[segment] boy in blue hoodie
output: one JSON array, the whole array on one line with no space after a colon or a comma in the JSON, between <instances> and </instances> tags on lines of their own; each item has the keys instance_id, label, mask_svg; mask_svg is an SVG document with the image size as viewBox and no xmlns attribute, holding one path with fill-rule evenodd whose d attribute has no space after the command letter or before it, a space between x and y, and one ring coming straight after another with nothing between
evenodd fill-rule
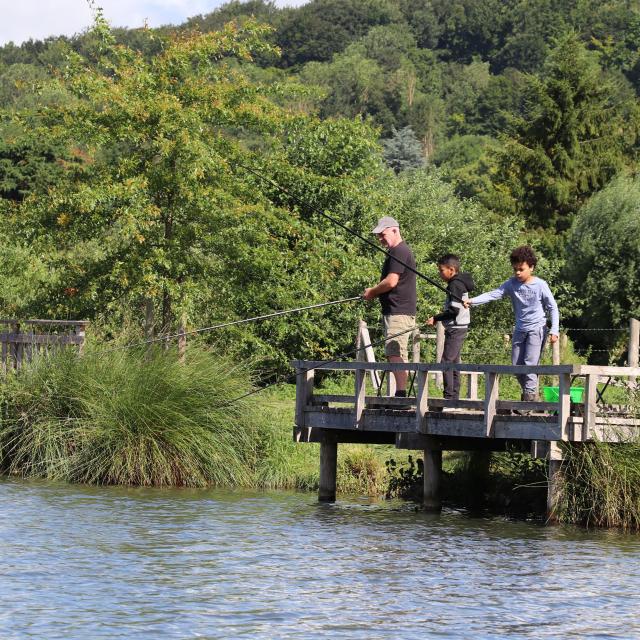
<instances>
[{"instance_id":1,"label":"boy in blue hoodie","mask_svg":"<svg viewBox=\"0 0 640 640\"><path fill-rule=\"evenodd\" d=\"M538 365L547 334L547 313L551 319L550 343L557 342L559 333L559 316L558 307L546 281L533 275L537 260L531 246L520 246L513 250L510 256L514 276L502 284L499 288L470 299L465 306L484 304L508 296L511 300L515 316L515 327L512 339L512 365ZM522 388L521 400L534 401L538 399L537 390L538 382L536 373L516 376Z\"/></svg>"}]
</instances>

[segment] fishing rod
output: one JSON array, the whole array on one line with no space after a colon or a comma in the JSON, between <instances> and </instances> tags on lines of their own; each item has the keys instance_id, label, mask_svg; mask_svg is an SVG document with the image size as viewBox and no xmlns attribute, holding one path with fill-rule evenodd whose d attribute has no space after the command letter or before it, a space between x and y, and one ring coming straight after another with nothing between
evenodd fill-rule
<instances>
[{"instance_id":1,"label":"fishing rod","mask_svg":"<svg viewBox=\"0 0 640 640\"><path fill-rule=\"evenodd\" d=\"M120 350L144 346L158 342L164 342L176 338L192 335L223 328L271 318L312 309L315 309L364 299L359 295L351 297L333 301L300 307L293 309L279 311L250 318L227 322L211 326L189 331L181 332L126 345L107 350L102 350L98 353L107 353Z\"/></svg>"},{"instance_id":2,"label":"fishing rod","mask_svg":"<svg viewBox=\"0 0 640 640\"><path fill-rule=\"evenodd\" d=\"M320 365L301 370L300 373L304 373L332 365L338 362L342 359L348 356L352 356L370 347L374 347L386 342L397 337L413 331L418 328L417 324L416 326L386 337L374 342L369 342L369 344L363 345L347 352L341 353L332 360L322 362ZM221 405L215 408L224 408L250 396L257 394L273 386L290 382L294 380L298 374L297 372L284 378L253 390L230 400L225 404Z\"/></svg>"},{"instance_id":3,"label":"fishing rod","mask_svg":"<svg viewBox=\"0 0 640 640\"><path fill-rule=\"evenodd\" d=\"M332 216L323 211L318 207L312 204L306 203L271 178L263 175L253 168L236 161L236 165L257 177L264 182L270 184L296 202L296 203L304 208L308 208L359 239L375 249L383 253L405 267L407 269L437 288L458 302L463 303L463 299L452 293L440 284L398 258L391 255L391 253L341 222Z\"/></svg>"}]
</instances>

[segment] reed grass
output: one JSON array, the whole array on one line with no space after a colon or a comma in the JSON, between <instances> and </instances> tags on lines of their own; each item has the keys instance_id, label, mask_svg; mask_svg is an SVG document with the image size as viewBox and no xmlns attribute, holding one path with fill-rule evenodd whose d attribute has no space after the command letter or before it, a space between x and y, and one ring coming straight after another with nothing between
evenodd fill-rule
<instances>
[{"instance_id":1,"label":"reed grass","mask_svg":"<svg viewBox=\"0 0 640 640\"><path fill-rule=\"evenodd\" d=\"M251 386L248 368L201 349L191 349L185 364L179 364L175 352L159 349L146 355L133 350L88 353L80 358L70 350L38 360L34 365L9 376L2 388L2 418L0 424L0 464L6 473L88 483L145 485L202 486L214 484L250 485L253 481L252 470L255 466L257 422L252 404L247 400L229 404L229 400L245 393Z\"/></svg>"},{"instance_id":2,"label":"reed grass","mask_svg":"<svg viewBox=\"0 0 640 640\"><path fill-rule=\"evenodd\" d=\"M617 527L630 530L640 530L640 437L627 441L616 443L593 442L563 445L564 457L561 469L561 488L556 514L560 522L600 527ZM640 392L626 389L617 391L631 415L640 420Z\"/></svg>"},{"instance_id":3,"label":"reed grass","mask_svg":"<svg viewBox=\"0 0 640 640\"><path fill-rule=\"evenodd\" d=\"M561 522L601 527L619 527L631 530L640 530L640 439L632 442L614 444L598 442L589 443L582 446L566 446L562 470L562 490L557 512L558 518Z\"/></svg>"}]
</instances>

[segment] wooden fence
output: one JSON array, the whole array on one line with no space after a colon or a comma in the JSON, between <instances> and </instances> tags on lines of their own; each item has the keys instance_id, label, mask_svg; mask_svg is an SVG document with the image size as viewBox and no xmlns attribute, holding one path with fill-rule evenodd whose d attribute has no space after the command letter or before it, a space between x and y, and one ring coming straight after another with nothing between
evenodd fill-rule
<instances>
[{"instance_id":1,"label":"wooden fence","mask_svg":"<svg viewBox=\"0 0 640 640\"><path fill-rule=\"evenodd\" d=\"M85 334L88 321L40 320L30 320L22 321L14 319L0 320L0 326L4 329L0 334L1 363L2 373L6 373L11 368L19 370L25 362L29 362L39 355L52 353L70 346L76 346L81 353L85 340Z\"/></svg>"}]
</instances>

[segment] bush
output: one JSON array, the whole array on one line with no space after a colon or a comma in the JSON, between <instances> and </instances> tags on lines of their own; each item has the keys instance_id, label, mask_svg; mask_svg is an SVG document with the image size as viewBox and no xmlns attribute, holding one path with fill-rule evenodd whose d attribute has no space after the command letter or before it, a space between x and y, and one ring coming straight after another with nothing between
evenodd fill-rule
<instances>
[{"instance_id":1,"label":"bush","mask_svg":"<svg viewBox=\"0 0 640 640\"><path fill-rule=\"evenodd\" d=\"M155 350L147 359L139 350L95 351L80 358L70 350L39 359L33 366L9 377L2 389L2 420L0 424L0 458L3 471L13 474L99 484L202 486L213 484L249 485L253 480L252 474L255 466L257 422L249 400L228 403L250 389L250 375L246 368L201 349L191 348L184 365L178 362L174 351Z\"/></svg>"}]
</instances>

